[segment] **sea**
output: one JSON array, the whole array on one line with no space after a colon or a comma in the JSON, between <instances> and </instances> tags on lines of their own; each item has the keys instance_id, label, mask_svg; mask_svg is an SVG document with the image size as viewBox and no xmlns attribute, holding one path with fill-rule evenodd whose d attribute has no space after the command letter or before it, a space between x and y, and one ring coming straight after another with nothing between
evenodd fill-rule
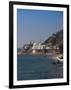
<instances>
[{"instance_id":1,"label":"sea","mask_svg":"<svg viewBox=\"0 0 71 90\"><path fill-rule=\"evenodd\" d=\"M17 80L20 80L18 81L23 80L32 80L47 79L58 79L56 78L60 79L58 78L63 78L63 62L59 63L56 63L56 60L52 59L51 56L37 55L18 55L17 58Z\"/></svg>"}]
</instances>

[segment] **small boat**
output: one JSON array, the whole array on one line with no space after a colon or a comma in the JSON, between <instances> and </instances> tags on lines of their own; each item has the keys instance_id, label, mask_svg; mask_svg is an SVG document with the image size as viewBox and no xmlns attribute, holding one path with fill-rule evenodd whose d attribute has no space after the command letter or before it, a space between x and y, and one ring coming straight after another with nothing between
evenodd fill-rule
<instances>
[{"instance_id":1,"label":"small boat","mask_svg":"<svg viewBox=\"0 0 71 90\"><path fill-rule=\"evenodd\" d=\"M59 57L57 57L57 59L59 62L63 62L63 56Z\"/></svg>"},{"instance_id":2,"label":"small boat","mask_svg":"<svg viewBox=\"0 0 71 90\"><path fill-rule=\"evenodd\" d=\"M61 64L59 63L63 62L63 56L58 56L60 57L56 57L56 60L52 63L55 64Z\"/></svg>"}]
</instances>

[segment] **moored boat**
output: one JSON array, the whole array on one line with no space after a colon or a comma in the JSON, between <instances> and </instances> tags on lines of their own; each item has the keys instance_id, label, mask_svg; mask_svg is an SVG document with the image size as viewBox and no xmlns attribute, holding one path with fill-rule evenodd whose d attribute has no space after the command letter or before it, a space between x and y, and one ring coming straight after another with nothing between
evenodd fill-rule
<instances>
[{"instance_id":1,"label":"moored boat","mask_svg":"<svg viewBox=\"0 0 71 90\"><path fill-rule=\"evenodd\" d=\"M59 56L58 58L57 56L57 60L61 62L63 62L63 56Z\"/></svg>"}]
</instances>

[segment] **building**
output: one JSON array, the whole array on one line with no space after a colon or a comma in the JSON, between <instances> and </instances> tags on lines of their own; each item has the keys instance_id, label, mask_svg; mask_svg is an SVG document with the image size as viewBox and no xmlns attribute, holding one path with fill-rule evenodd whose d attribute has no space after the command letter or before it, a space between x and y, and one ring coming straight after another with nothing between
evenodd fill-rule
<instances>
[{"instance_id":1,"label":"building","mask_svg":"<svg viewBox=\"0 0 71 90\"><path fill-rule=\"evenodd\" d=\"M33 55L34 54L39 53L43 52L42 51L45 47L45 45L43 45L40 43L33 43L32 50Z\"/></svg>"},{"instance_id":2,"label":"building","mask_svg":"<svg viewBox=\"0 0 71 90\"><path fill-rule=\"evenodd\" d=\"M52 46L52 47L48 45L45 45L41 43L33 43L32 49L32 53L35 54L42 54L51 53L55 53L59 51L59 48L55 46Z\"/></svg>"}]
</instances>

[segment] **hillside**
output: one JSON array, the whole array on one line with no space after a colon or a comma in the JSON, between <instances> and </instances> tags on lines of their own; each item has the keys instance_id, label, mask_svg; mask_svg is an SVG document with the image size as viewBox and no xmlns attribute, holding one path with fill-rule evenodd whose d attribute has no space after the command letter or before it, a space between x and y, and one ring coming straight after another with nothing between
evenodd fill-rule
<instances>
[{"instance_id":1,"label":"hillside","mask_svg":"<svg viewBox=\"0 0 71 90\"><path fill-rule=\"evenodd\" d=\"M63 52L63 30L61 30L57 32L52 34L49 38L44 41L45 46L46 45L50 44L52 47L55 46L59 47L60 51Z\"/></svg>"}]
</instances>

